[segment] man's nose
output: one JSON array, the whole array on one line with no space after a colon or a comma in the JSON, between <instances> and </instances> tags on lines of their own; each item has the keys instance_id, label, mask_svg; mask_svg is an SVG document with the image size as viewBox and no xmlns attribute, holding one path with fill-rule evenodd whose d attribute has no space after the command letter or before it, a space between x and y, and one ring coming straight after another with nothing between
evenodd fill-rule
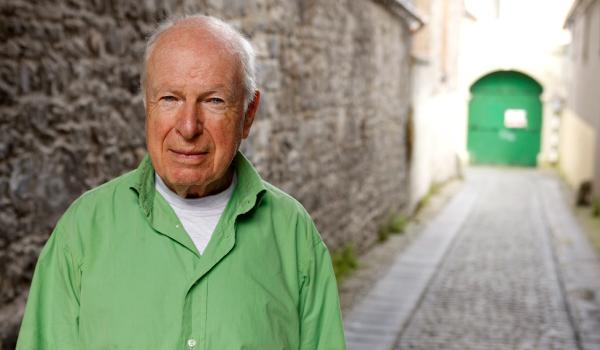
<instances>
[{"instance_id":1,"label":"man's nose","mask_svg":"<svg viewBox=\"0 0 600 350\"><path fill-rule=\"evenodd\" d=\"M202 114L198 105L195 101L186 101L180 113L177 124L177 130L182 137L187 140L190 140L198 136L202 133L203 127Z\"/></svg>"}]
</instances>

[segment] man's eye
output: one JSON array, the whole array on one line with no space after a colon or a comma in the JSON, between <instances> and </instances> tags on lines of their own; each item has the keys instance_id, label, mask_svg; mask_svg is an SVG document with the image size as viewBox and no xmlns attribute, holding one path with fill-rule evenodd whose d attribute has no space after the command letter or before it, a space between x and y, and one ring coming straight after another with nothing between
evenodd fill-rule
<instances>
[{"instance_id":1,"label":"man's eye","mask_svg":"<svg viewBox=\"0 0 600 350\"><path fill-rule=\"evenodd\" d=\"M177 101L177 98L174 96L164 96L160 98L162 101L169 102L173 102Z\"/></svg>"},{"instance_id":2,"label":"man's eye","mask_svg":"<svg viewBox=\"0 0 600 350\"><path fill-rule=\"evenodd\" d=\"M213 98L209 98L207 101L212 104L223 104L225 101L223 99L216 97L211 97Z\"/></svg>"}]
</instances>

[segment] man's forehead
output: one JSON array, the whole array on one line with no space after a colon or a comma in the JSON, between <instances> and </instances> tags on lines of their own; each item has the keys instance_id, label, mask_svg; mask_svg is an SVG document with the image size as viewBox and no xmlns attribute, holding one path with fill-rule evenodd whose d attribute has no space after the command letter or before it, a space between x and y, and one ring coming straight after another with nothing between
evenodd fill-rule
<instances>
[{"instance_id":1,"label":"man's forehead","mask_svg":"<svg viewBox=\"0 0 600 350\"><path fill-rule=\"evenodd\" d=\"M223 63L232 65L241 65L240 55L225 38L218 37L210 30L196 26L178 26L168 30L159 37L151 51L147 62L148 70L159 68L159 66L173 66L175 62L187 59L197 64L199 68L203 65L208 63L209 58L219 58L211 64Z\"/></svg>"},{"instance_id":2,"label":"man's forehead","mask_svg":"<svg viewBox=\"0 0 600 350\"><path fill-rule=\"evenodd\" d=\"M169 80L173 76L192 78L203 76L208 78L215 74L225 77L232 77L241 72L240 69L240 61L238 57L218 48L214 48L206 46L198 46L174 43L170 43L167 45L158 47L148 62L147 71L152 77L159 78L155 73L161 72L166 74L158 74Z\"/></svg>"},{"instance_id":3,"label":"man's forehead","mask_svg":"<svg viewBox=\"0 0 600 350\"><path fill-rule=\"evenodd\" d=\"M210 49L204 48L200 51L183 46L174 46L170 44L163 49L159 47L154 57L148 63L147 71L148 81L148 87L153 94L167 91L174 92L181 92L191 88L200 92L223 92L229 95L237 95L242 73L240 69L239 60L232 56L227 57Z\"/></svg>"},{"instance_id":4,"label":"man's forehead","mask_svg":"<svg viewBox=\"0 0 600 350\"><path fill-rule=\"evenodd\" d=\"M235 85L231 84L224 84L207 79L203 79L200 81L195 81L191 83L188 81L175 79L168 77L160 77L153 81L149 87L149 88L154 94L164 92L178 93L186 90L191 87L199 93L206 93L210 92L225 93L228 95L235 95L236 92Z\"/></svg>"},{"instance_id":5,"label":"man's forehead","mask_svg":"<svg viewBox=\"0 0 600 350\"><path fill-rule=\"evenodd\" d=\"M194 48L201 49L205 51L217 51L222 54L235 54L234 47L231 36L223 30L218 28L198 21L185 20L164 31L157 39L154 45L154 49L151 53L151 56L157 49L166 48L172 49L184 46L190 48Z\"/></svg>"}]
</instances>

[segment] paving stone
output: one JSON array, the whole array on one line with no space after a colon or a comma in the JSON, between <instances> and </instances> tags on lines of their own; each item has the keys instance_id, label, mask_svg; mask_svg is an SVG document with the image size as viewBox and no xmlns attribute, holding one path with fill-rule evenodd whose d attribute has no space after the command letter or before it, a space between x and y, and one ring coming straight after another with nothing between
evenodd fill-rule
<instances>
[{"instance_id":1,"label":"paving stone","mask_svg":"<svg viewBox=\"0 0 600 350\"><path fill-rule=\"evenodd\" d=\"M350 350L367 348L372 349L376 348L389 349L394 345L398 331L402 328L416 306L429 280L436 270L436 266L441 259L453 236L460 226L461 220L465 219L474 200L475 194L470 188L466 187L457 195L431 224L426 227L418 239L400 256L394 261L393 265L384 277L379 281L365 298L345 320L345 327L347 333L347 345ZM381 333L380 329L375 332L374 327L380 327L385 330L385 337L378 337L373 335ZM364 327L360 324L369 325Z\"/></svg>"},{"instance_id":2,"label":"paving stone","mask_svg":"<svg viewBox=\"0 0 600 350\"><path fill-rule=\"evenodd\" d=\"M600 350L600 259L584 236L568 206L558 179L535 170L482 167L470 169L463 190L426 227L410 246L397 257L387 273L352 311L345 323L349 349L453 349L500 350L513 349Z\"/></svg>"},{"instance_id":3,"label":"paving stone","mask_svg":"<svg viewBox=\"0 0 600 350\"><path fill-rule=\"evenodd\" d=\"M537 183L541 176L534 171L509 169L477 168L468 173L468 182L476 186L479 196L468 218L462 227L446 257L432 280L420 305L399 337L397 349L579 349L561 288Z\"/></svg>"},{"instance_id":4,"label":"paving stone","mask_svg":"<svg viewBox=\"0 0 600 350\"><path fill-rule=\"evenodd\" d=\"M579 336L581 349L588 350L595 350L600 349L600 258L593 249L582 232L580 227L565 200L566 195L559 182L555 181L551 178L545 178L539 182L540 192L543 199L544 209L554 244L558 266L564 285L567 300L575 329Z\"/></svg>"}]
</instances>

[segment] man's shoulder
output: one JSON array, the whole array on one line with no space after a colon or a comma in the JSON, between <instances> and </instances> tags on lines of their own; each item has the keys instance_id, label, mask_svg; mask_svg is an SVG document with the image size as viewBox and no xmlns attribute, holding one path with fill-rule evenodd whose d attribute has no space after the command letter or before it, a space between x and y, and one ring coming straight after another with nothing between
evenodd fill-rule
<instances>
[{"instance_id":1,"label":"man's shoulder","mask_svg":"<svg viewBox=\"0 0 600 350\"><path fill-rule=\"evenodd\" d=\"M286 192L274 185L264 180L262 180L265 190L265 195L272 203L276 208L300 215L310 219L310 216L304 206L295 198Z\"/></svg>"},{"instance_id":2,"label":"man's shoulder","mask_svg":"<svg viewBox=\"0 0 600 350\"><path fill-rule=\"evenodd\" d=\"M272 222L277 223L282 227L284 231L294 230L298 233L303 232L303 237L313 244L323 242L314 221L306 208L302 205L300 201L295 198L281 189L263 180L265 192L261 202L266 204L269 208Z\"/></svg>"},{"instance_id":3,"label":"man's shoulder","mask_svg":"<svg viewBox=\"0 0 600 350\"><path fill-rule=\"evenodd\" d=\"M116 195L120 195L131 191L130 189L135 186L138 176L138 170L134 169L93 188L83 193L75 202L82 202L84 203L101 201L111 199Z\"/></svg>"},{"instance_id":4,"label":"man's shoulder","mask_svg":"<svg viewBox=\"0 0 600 350\"><path fill-rule=\"evenodd\" d=\"M135 193L130 189L135 185L137 177L137 168L119 176L87 191L80 195L69 207L64 214L62 220L69 218L75 218L92 215L102 209L115 210L115 205L119 206L126 203L128 198Z\"/></svg>"},{"instance_id":5,"label":"man's shoulder","mask_svg":"<svg viewBox=\"0 0 600 350\"><path fill-rule=\"evenodd\" d=\"M89 245L94 232L98 229L98 223L106 224L112 222L106 218L116 215L124 217L132 213L132 209L135 205L135 194L130 188L135 182L136 170L133 170L85 192L72 202L57 223L51 238L60 245L70 247L69 250L76 256L83 256L84 247Z\"/></svg>"}]
</instances>

